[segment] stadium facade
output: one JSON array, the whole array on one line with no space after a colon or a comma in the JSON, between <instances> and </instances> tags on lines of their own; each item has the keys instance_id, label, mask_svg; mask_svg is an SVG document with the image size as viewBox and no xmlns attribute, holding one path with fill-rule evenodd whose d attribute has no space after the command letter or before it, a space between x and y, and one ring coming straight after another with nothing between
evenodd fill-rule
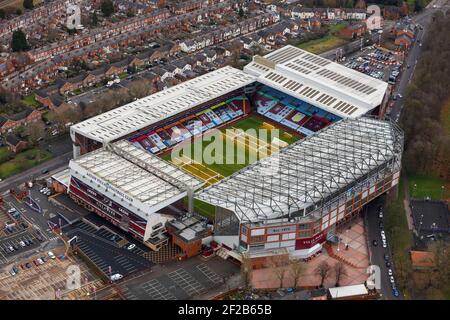
<instances>
[{"instance_id":1,"label":"stadium facade","mask_svg":"<svg viewBox=\"0 0 450 320\"><path fill-rule=\"evenodd\" d=\"M214 239L237 250L259 253L276 249L281 249L300 256L310 256L325 240L333 238L335 225L357 212L369 201L398 184L403 142L403 135L396 124L374 118L386 100L387 84L295 47L286 46L263 57L255 56L253 60L243 71L229 67L219 69L74 125L71 129L71 136L74 146L74 159L69 164L71 177L68 192L75 201L129 232L155 250L169 241L166 230L178 230L178 243L196 241L196 248L205 234L205 223L195 220L180 220L164 213L164 209L182 201L192 219L194 198L215 206ZM213 128L220 128L253 114L300 136L299 141L207 187L204 182L160 157L185 140L202 134Z\"/></svg>"}]
</instances>

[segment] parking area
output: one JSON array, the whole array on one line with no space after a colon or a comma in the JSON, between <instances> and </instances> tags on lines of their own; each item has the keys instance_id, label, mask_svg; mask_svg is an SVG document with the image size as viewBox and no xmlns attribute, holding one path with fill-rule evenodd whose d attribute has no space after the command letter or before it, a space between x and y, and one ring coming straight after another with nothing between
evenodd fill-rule
<instances>
[{"instance_id":1,"label":"parking area","mask_svg":"<svg viewBox=\"0 0 450 320\"><path fill-rule=\"evenodd\" d=\"M138 247L130 244L120 236L102 226L97 226L86 221L81 220L62 230L69 239L77 237L74 241L74 248L78 249L85 256L101 270L105 275L110 276L116 274L121 274L124 278L138 271L145 270L155 265L143 257L144 251Z\"/></svg>"},{"instance_id":2,"label":"parking area","mask_svg":"<svg viewBox=\"0 0 450 320\"><path fill-rule=\"evenodd\" d=\"M191 299L197 297L217 288L219 286L224 283L224 279L228 278L235 274L239 273L239 267L232 263L221 258L217 257L204 261L199 256L182 262L175 262L162 266L156 266L149 274L148 272L138 277L118 284L125 298L131 300L166 300Z\"/></svg>"},{"instance_id":3,"label":"parking area","mask_svg":"<svg viewBox=\"0 0 450 320\"><path fill-rule=\"evenodd\" d=\"M340 62L342 64L348 67L366 74L372 77L382 80L391 84L395 84L401 71L403 57L396 53L383 48L378 48L371 46L346 57L345 60Z\"/></svg>"},{"instance_id":4,"label":"parking area","mask_svg":"<svg viewBox=\"0 0 450 320\"><path fill-rule=\"evenodd\" d=\"M0 273L0 300L48 300L55 299L59 292L61 296L66 295L73 290L67 288L68 272L68 267L76 265L80 268L80 282L82 286L86 284L96 283L100 280L92 273L82 261L65 258L58 258L50 259L45 252L20 262L10 268L15 268L17 272L13 275L7 271ZM41 264L33 262L43 257L46 261ZM55 250L55 255L59 255Z\"/></svg>"},{"instance_id":5,"label":"parking area","mask_svg":"<svg viewBox=\"0 0 450 320\"><path fill-rule=\"evenodd\" d=\"M4 237L0 239L0 252L7 258L11 257L17 254L37 248L44 239L37 234L35 230L27 230L8 237Z\"/></svg>"}]
</instances>

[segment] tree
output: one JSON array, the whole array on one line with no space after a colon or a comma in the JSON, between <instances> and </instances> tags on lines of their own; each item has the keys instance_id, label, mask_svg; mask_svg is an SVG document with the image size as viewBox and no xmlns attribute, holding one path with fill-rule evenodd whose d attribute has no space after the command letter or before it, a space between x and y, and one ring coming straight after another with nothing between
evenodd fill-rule
<instances>
[{"instance_id":1,"label":"tree","mask_svg":"<svg viewBox=\"0 0 450 320\"><path fill-rule=\"evenodd\" d=\"M304 264L301 260L297 259L299 260L293 260L290 265L290 273L293 278L293 287L296 288L298 287L298 281L300 277L304 270Z\"/></svg>"},{"instance_id":2,"label":"tree","mask_svg":"<svg viewBox=\"0 0 450 320\"><path fill-rule=\"evenodd\" d=\"M40 121L35 121L27 125L25 129L25 132L28 136L28 140L32 146L37 145L38 141L40 138L44 138L45 134L45 127L42 121L38 120Z\"/></svg>"},{"instance_id":3,"label":"tree","mask_svg":"<svg viewBox=\"0 0 450 320\"><path fill-rule=\"evenodd\" d=\"M98 17L95 11L94 12L92 15L92 17L91 22L92 26L97 26L98 24Z\"/></svg>"},{"instance_id":4,"label":"tree","mask_svg":"<svg viewBox=\"0 0 450 320\"><path fill-rule=\"evenodd\" d=\"M247 291L251 289L252 269L252 265L250 257L246 254L244 254L242 258L241 269L241 279L243 280L245 289Z\"/></svg>"},{"instance_id":5,"label":"tree","mask_svg":"<svg viewBox=\"0 0 450 320\"><path fill-rule=\"evenodd\" d=\"M22 13L22 9L18 8L17 8L15 12L17 15L21 15Z\"/></svg>"},{"instance_id":6,"label":"tree","mask_svg":"<svg viewBox=\"0 0 450 320\"><path fill-rule=\"evenodd\" d=\"M23 2L23 6L25 9L29 9L30 10L34 8L33 0L24 0Z\"/></svg>"},{"instance_id":7,"label":"tree","mask_svg":"<svg viewBox=\"0 0 450 320\"><path fill-rule=\"evenodd\" d=\"M11 47L13 51L13 52L26 51L30 49L30 47L27 41L25 33L20 29L14 31L12 36Z\"/></svg>"},{"instance_id":8,"label":"tree","mask_svg":"<svg viewBox=\"0 0 450 320\"><path fill-rule=\"evenodd\" d=\"M269 265L273 270L277 279L278 279L279 283L279 288L283 288L283 282L284 280L287 267L285 261L279 257L277 256L271 256L269 259Z\"/></svg>"},{"instance_id":9,"label":"tree","mask_svg":"<svg viewBox=\"0 0 450 320\"><path fill-rule=\"evenodd\" d=\"M56 111L52 111L55 124L59 132L64 132L69 130L70 126L66 125L69 123L76 123L82 120L82 114L80 109L78 105L73 105L64 103Z\"/></svg>"},{"instance_id":10,"label":"tree","mask_svg":"<svg viewBox=\"0 0 450 320\"><path fill-rule=\"evenodd\" d=\"M322 288L325 280L328 276L331 269L330 265L325 261L322 261L317 267L315 271L316 271L316 274L320 276L321 280L320 285Z\"/></svg>"},{"instance_id":11,"label":"tree","mask_svg":"<svg viewBox=\"0 0 450 320\"><path fill-rule=\"evenodd\" d=\"M142 80L134 80L129 86L129 92L132 98L141 98L147 96L151 94L152 88L148 81Z\"/></svg>"},{"instance_id":12,"label":"tree","mask_svg":"<svg viewBox=\"0 0 450 320\"><path fill-rule=\"evenodd\" d=\"M242 7L239 7L238 13L241 18L244 16L244 11Z\"/></svg>"},{"instance_id":13,"label":"tree","mask_svg":"<svg viewBox=\"0 0 450 320\"><path fill-rule=\"evenodd\" d=\"M4 9L2 9L4 8L0 9L0 17L1 19L5 19L6 17L6 13Z\"/></svg>"},{"instance_id":14,"label":"tree","mask_svg":"<svg viewBox=\"0 0 450 320\"><path fill-rule=\"evenodd\" d=\"M441 240L434 244L431 252L433 253L434 259L436 277L435 277L437 281L433 281L439 289L448 289L450 286L450 245Z\"/></svg>"},{"instance_id":15,"label":"tree","mask_svg":"<svg viewBox=\"0 0 450 320\"><path fill-rule=\"evenodd\" d=\"M104 16L107 17L111 16L114 12L114 5L112 1L110 0L103 0L101 3L101 10Z\"/></svg>"},{"instance_id":16,"label":"tree","mask_svg":"<svg viewBox=\"0 0 450 320\"><path fill-rule=\"evenodd\" d=\"M347 274L346 271L345 266L342 262L338 261L334 266L335 278L336 282L336 286L337 288L340 284L339 283L341 279L342 275L346 275Z\"/></svg>"},{"instance_id":17,"label":"tree","mask_svg":"<svg viewBox=\"0 0 450 320\"><path fill-rule=\"evenodd\" d=\"M414 11L417 12L421 11L423 8L423 7L420 0L415 0L414 3Z\"/></svg>"}]
</instances>

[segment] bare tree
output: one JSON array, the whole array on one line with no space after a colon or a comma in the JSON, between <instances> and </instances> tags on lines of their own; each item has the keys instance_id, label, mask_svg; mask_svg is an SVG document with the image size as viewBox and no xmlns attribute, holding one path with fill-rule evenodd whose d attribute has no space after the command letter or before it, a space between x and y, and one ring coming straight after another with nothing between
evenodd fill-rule
<instances>
[{"instance_id":1,"label":"bare tree","mask_svg":"<svg viewBox=\"0 0 450 320\"><path fill-rule=\"evenodd\" d=\"M53 113L54 121L59 131L62 132L69 129L68 123L76 123L82 120L82 113L80 108L78 105L64 104L57 109Z\"/></svg>"},{"instance_id":2,"label":"bare tree","mask_svg":"<svg viewBox=\"0 0 450 320\"><path fill-rule=\"evenodd\" d=\"M290 274L292 275L293 279L293 287L296 288L298 287L298 281L300 277L304 270L304 264L301 260L297 259L298 260L293 260L290 265Z\"/></svg>"},{"instance_id":3,"label":"bare tree","mask_svg":"<svg viewBox=\"0 0 450 320\"><path fill-rule=\"evenodd\" d=\"M339 286L339 283L343 275L346 275L347 273L344 263L343 263L340 261L334 265L335 278L336 282L336 286Z\"/></svg>"},{"instance_id":4,"label":"bare tree","mask_svg":"<svg viewBox=\"0 0 450 320\"><path fill-rule=\"evenodd\" d=\"M320 276L321 280L320 287L324 287L323 286L325 280L328 276L330 272L331 268L329 264L325 261L322 261L317 267L315 271L316 271L316 274Z\"/></svg>"},{"instance_id":5,"label":"bare tree","mask_svg":"<svg viewBox=\"0 0 450 320\"><path fill-rule=\"evenodd\" d=\"M279 288L283 288L283 283L287 269L287 265L286 265L285 261L278 256L271 256L269 259L269 266L274 269L273 270L277 279L279 282Z\"/></svg>"},{"instance_id":6,"label":"bare tree","mask_svg":"<svg viewBox=\"0 0 450 320\"><path fill-rule=\"evenodd\" d=\"M437 288L441 289L450 287L450 245L441 240L432 246L431 251L433 253L433 257L435 278L438 281L434 281Z\"/></svg>"},{"instance_id":7,"label":"bare tree","mask_svg":"<svg viewBox=\"0 0 450 320\"><path fill-rule=\"evenodd\" d=\"M132 98L141 98L151 94L152 88L151 83L150 85L149 81L143 80L134 80L129 86L129 92Z\"/></svg>"},{"instance_id":8,"label":"bare tree","mask_svg":"<svg viewBox=\"0 0 450 320\"><path fill-rule=\"evenodd\" d=\"M252 269L252 263L250 257L246 254L244 254L242 258L241 267L241 277L244 283L245 290L247 290L247 291L251 289Z\"/></svg>"},{"instance_id":9,"label":"bare tree","mask_svg":"<svg viewBox=\"0 0 450 320\"><path fill-rule=\"evenodd\" d=\"M34 146L38 143L39 138L44 138L45 134L45 128L43 122L40 120L29 123L25 128L25 132L28 136L28 140L30 144Z\"/></svg>"}]
</instances>

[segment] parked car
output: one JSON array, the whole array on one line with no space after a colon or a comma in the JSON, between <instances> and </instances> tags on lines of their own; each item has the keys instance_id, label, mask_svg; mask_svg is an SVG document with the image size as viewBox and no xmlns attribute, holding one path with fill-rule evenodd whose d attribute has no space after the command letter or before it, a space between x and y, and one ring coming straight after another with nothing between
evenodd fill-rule
<instances>
[{"instance_id":1,"label":"parked car","mask_svg":"<svg viewBox=\"0 0 450 320\"><path fill-rule=\"evenodd\" d=\"M379 243L375 240L373 240L372 244L374 245L372 246L377 246L378 244Z\"/></svg>"},{"instance_id":2,"label":"parked car","mask_svg":"<svg viewBox=\"0 0 450 320\"><path fill-rule=\"evenodd\" d=\"M132 250L137 246L135 244L131 244L127 247L128 250Z\"/></svg>"},{"instance_id":3,"label":"parked car","mask_svg":"<svg viewBox=\"0 0 450 320\"><path fill-rule=\"evenodd\" d=\"M395 297L398 297L399 296L399 292L395 287L394 289L393 287L392 292Z\"/></svg>"},{"instance_id":4,"label":"parked car","mask_svg":"<svg viewBox=\"0 0 450 320\"><path fill-rule=\"evenodd\" d=\"M111 276L111 280L113 281L117 281L123 278L124 277L120 274L115 274Z\"/></svg>"},{"instance_id":5,"label":"parked car","mask_svg":"<svg viewBox=\"0 0 450 320\"><path fill-rule=\"evenodd\" d=\"M389 276L393 276L393 273L392 269L388 269L388 274Z\"/></svg>"},{"instance_id":6,"label":"parked car","mask_svg":"<svg viewBox=\"0 0 450 320\"><path fill-rule=\"evenodd\" d=\"M55 259L56 257L53 253L52 251L49 251L47 254L50 259Z\"/></svg>"}]
</instances>

